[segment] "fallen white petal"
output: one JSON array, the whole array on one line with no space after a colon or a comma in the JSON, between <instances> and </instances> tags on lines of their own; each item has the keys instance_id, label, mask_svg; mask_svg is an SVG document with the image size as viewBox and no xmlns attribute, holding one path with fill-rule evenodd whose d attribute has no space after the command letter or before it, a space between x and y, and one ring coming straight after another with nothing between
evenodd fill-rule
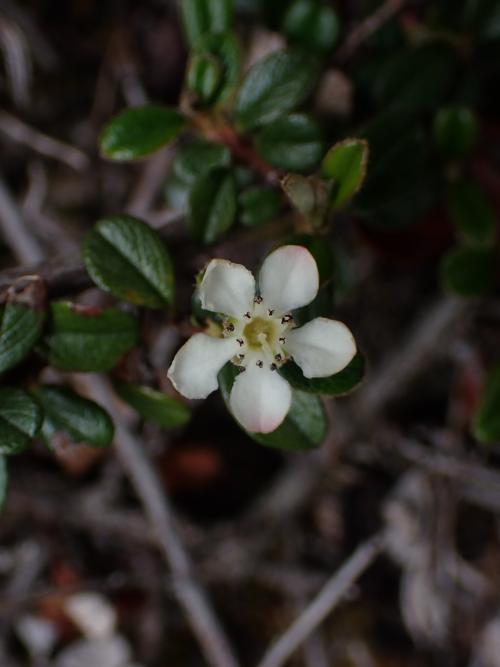
<instances>
[{"instance_id":1,"label":"fallen white petal","mask_svg":"<svg viewBox=\"0 0 500 667\"><path fill-rule=\"evenodd\" d=\"M255 292L255 281L251 272L242 265L225 260L214 259L208 265L198 291L202 307L210 311L241 317L252 309Z\"/></svg>"},{"instance_id":2,"label":"fallen white petal","mask_svg":"<svg viewBox=\"0 0 500 667\"><path fill-rule=\"evenodd\" d=\"M259 284L260 292L267 305L281 313L284 313L308 304L314 299L318 291L319 283L319 277L317 265L311 253L304 246L288 245L279 248L271 253L265 260L259 273Z\"/></svg>"},{"instance_id":3,"label":"fallen white petal","mask_svg":"<svg viewBox=\"0 0 500 667\"><path fill-rule=\"evenodd\" d=\"M313 320L301 327L287 333L286 342L287 352L293 356L294 360L301 368L305 377L309 378L318 377L327 377L344 369L356 354L356 344L352 334L346 325L341 322L320 317Z\"/></svg>"},{"instance_id":4,"label":"fallen white petal","mask_svg":"<svg viewBox=\"0 0 500 667\"><path fill-rule=\"evenodd\" d=\"M176 389L184 396L191 399L200 399L205 398L218 387L217 375L226 362L230 360L237 352L238 344L234 338L215 338L202 333L198 333L192 336L178 351L168 371L168 377Z\"/></svg>"},{"instance_id":5,"label":"fallen white petal","mask_svg":"<svg viewBox=\"0 0 500 667\"><path fill-rule=\"evenodd\" d=\"M289 410L291 402L291 390L289 385L276 371L272 371L267 368L260 368L252 365L236 377L230 396L230 407L234 416L247 431L258 433L268 433L275 430L285 418Z\"/></svg>"}]
</instances>

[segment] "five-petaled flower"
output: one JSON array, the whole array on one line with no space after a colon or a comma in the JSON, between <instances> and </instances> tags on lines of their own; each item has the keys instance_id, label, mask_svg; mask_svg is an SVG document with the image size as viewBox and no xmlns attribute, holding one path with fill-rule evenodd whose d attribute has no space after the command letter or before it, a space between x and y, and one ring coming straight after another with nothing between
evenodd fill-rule
<instances>
[{"instance_id":1,"label":"five-petaled flower","mask_svg":"<svg viewBox=\"0 0 500 667\"><path fill-rule=\"evenodd\" d=\"M307 378L327 377L340 371L347 366L356 353L356 345L350 330L341 322L321 317L316 318L296 329L291 311L308 304L315 298L319 287L319 277L316 262L308 250L302 246L286 245L272 252L264 261L259 274L257 291L254 276L243 266L226 260L214 259L208 264L199 288L199 295L203 309L225 315L221 337L217 338L203 333L194 334L178 351L168 371L168 376L177 390L187 398L196 399L205 398L218 387L218 373L229 360L243 371L235 379L229 400L230 408L234 416L248 432L268 433L277 428L285 418L291 405L292 394L290 385L278 372L279 367L292 358Z\"/></svg>"}]
</instances>

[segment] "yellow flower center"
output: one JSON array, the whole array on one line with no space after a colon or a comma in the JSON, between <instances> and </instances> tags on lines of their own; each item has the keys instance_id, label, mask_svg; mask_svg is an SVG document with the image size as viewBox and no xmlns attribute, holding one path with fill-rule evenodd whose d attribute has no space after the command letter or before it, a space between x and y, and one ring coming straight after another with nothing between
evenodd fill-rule
<instances>
[{"instance_id":1,"label":"yellow flower center","mask_svg":"<svg viewBox=\"0 0 500 667\"><path fill-rule=\"evenodd\" d=\"M262 348L267 342L267 345L272 346L276 341L277 332L276 328L276 324L274 320L256 317L244 327L243 334L250 348L257 349Z\"/></svg>"}]
</instances>

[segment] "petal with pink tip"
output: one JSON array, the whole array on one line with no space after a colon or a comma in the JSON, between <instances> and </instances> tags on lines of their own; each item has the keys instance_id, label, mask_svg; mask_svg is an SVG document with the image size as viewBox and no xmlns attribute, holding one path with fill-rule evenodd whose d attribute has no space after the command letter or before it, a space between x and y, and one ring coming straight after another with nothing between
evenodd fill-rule
<instances>
[{"instance_id":1,"label":"petal with pink tip","mask_svg":"<svg viewBox=\"0 0 500 667\"><path fill-rule=\"evenodd\" d=\"M319 276L316 262L311 254L305 247L296 245L287 245L279 248L271 253L264 261L259 274L259 282L260 292L267 305L281 313L285 313L308 304L315 298L319 287Z\"/></svg>"},{"instance_id":2,"label":"petal with pink tip","mask_svg":"<svg viewBox=\"0 0 500 667\"><path fill-rule=\"evenodd\" d=\"M327 377L341 371L346 367L356 354L356 344L352 334L346 325L339 321L319 317L298 328L287 333L286 340L286 351L292 355L294 360L301 368L306 378Z\"/></svg>"},{"instance_id":3,"label":"petal with pink tip","mask_svg":"<svg viewBox=\"0 0 500 667\"><path fill-rule=\"evenodd\" d=\"M246 370L236 377L230 396L230 408L234 416L247 431L257 433L268 433L274 431L284 420L290 408L292 395L290 385L276 371L251 365Z\"/></svg>"},{"instance_id":4,"label":"petal with pink tip","mask_svg":"<svg viewBox=\"0 0 500 667\"><path fill-rule=\"evenodd\" d=\"M247 312L252 310L255 293L255 280L251 272L242 265L219 259L214 259L208 265L198 291L202 307L207 310L234 316L241 317Z\"/></svg>"},{"instance_id":5,"label":"petal with pink tip","mask_svg":"<svg viewBox=\"0 0 500 667\"><path fill-rule=\"evenodd\" d=\"M218 388L218 381L217 376L222 367L237 353L238 344L234 338L225 339L212 337L202 333L198 333L192 336L177 352L168 371L168 377L178 392L187 398L194 399L206 398L209 394Z\"/></svg>"}]
</instances>

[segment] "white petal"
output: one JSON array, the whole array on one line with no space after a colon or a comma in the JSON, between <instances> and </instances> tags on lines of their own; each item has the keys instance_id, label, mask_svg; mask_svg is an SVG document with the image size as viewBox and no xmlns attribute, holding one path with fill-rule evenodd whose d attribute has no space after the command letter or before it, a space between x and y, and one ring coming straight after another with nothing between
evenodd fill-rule
<instances>
[{"instance_id":1,"label":"white petal","mask_svg":"<svg viewBox=\"0 0 500 667\"><path fill-rule=\"evenodd\" d=\"M255 281L251 272L242 265L225 260L215 259L209 263L199 288L199 294L202 307L210 311L241 317L247 312L252 310L255 293Z\"/></svg>"},{"instance_id":2,"label":"white petal","mask_svg":"<svg viewBox=\"0 0 500 667\"><path fill-rule=\"evenodd\" d=\"M301 368L305 377L309 378L318 377L327 377L344 369L356 354L356 344L352 334L346 325L341 322L320 317L309 322L300 328L288 332L286 338L286 350L293 356L294 360Z\"/></svg>"},{"instance_id":3,"label":"white petal","mask_svg":"<svg viewBox=\"0 0 500 667\"><path fill-rule=\"evenodd\" d=\"M198 333L192 336L177 352L168 371L168 377L176 389L186 398L195 399L205 398L212 392L218 388L217 374L224 365L228 361L237 353L238 345L234 338L215 338L202 333Z\"/></svg>"},{"instance_id":4,"label":"white petal","mask_svg":"<svg viewBox=\"0 0 500 667\"><path fill-rule=\"evenodd\" d=\"M247 431L258 433L268 433L275 430L285 418L289 410L291 402L291 390L289 384L275 371L251 365L235 379L230 396L230 407L234 416Z\"/></svg>"},{"instance_id":5,"label":"white petal","mask_svg":"<svg viewBox=\"0 0 500 667\"><path fill-rule=\"evenodd\" d=\"M314 299L318 291L319 283L319 277L317 265L312 255L306 248L296 245L287 245L279 248L271 253L265 260L260 271L259 278L260 293L268 306L282 313L295 309L308 304Z\"/></svg>"}]
</instances>

